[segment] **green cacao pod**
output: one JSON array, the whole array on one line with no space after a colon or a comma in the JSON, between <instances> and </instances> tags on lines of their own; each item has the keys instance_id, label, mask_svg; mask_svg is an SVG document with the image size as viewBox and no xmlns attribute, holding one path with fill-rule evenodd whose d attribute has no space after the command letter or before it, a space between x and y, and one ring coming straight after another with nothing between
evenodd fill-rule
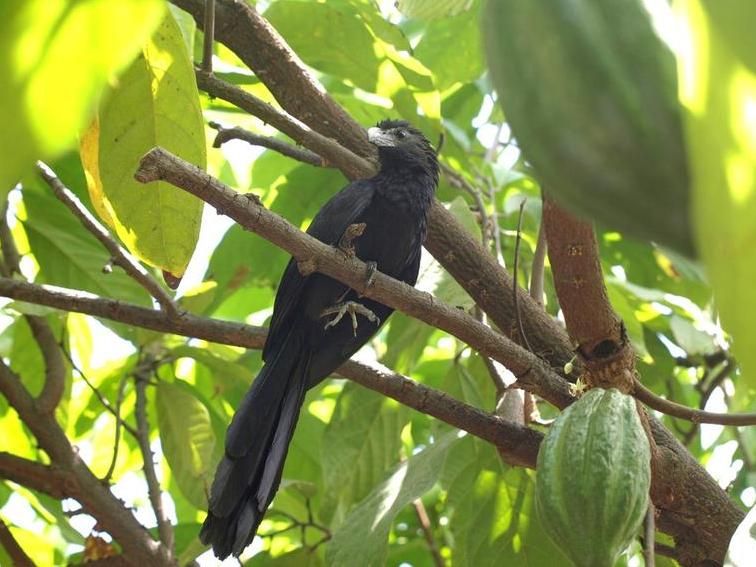
<instances>
[{"instance_id":1,"label":"green cacao pod","mask_svg":"<svg viewBox=\"0 0 756 567\"><path fill-rule=\"evenodd\" d=\"M673 54L656 35L641 0L488 0L482 22L490 71L501 106L526 159L535 167L538 177L554 198L576 213L637 238L665 244L689 256L695 256L689 216L689 175L680 107L677 97L676 70Z\"/></svg>"},{"instance_id":2,"label":"green cacao pod","mask_svg":"<svg viewBox=\"0 0 756 567\"><path fill-rule=\"evenodd\" d=\"M581 567L611 567L636 534L648 508L650 481L650 450L648 441L636 410L635 400L615 389L594 388L586 393L562 413L552 425L540 448L537 465L536 506L542 524L551 538L574 563Z\"/></svg>"}]
</instances>

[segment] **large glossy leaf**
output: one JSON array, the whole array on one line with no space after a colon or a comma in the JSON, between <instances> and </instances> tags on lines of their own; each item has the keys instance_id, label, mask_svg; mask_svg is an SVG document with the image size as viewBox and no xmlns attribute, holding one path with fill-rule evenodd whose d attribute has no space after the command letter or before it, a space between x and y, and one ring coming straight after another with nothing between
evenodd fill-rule
<instances>
[{"instance_id":1,"label":"large glossy leaf","mask_svg":"<svg viewBox=\"0 0 756 567\"><path fill-rule=\"evenodd\" d=\"M351 81L358 86L369 91L374 91L378 77L379 60L374 52L372 35L364 20L358 17L356 9L347 3L337 2L321 3L290 0L282 0L272 4L265 13L266 17L307 64L322 71ZM318 49L312 48L315 42Z\"/></svg>"},{"instance_id":2,"label":"large glossy leaf","mask_svg":"<svg viewBox=\"0 0 756 567\"><path fill-rule=\"evenodd\" d=\"M331 421L327 427L322 441L321 458L325 483L325 494L328 499L320 513L326 516L335 516L333 521L339 522L347 511L357 502L362 499L398 460L398 455L401 444L400 433L406 419L406 412L394 402L366 389L348 382L340 395Z\"/></svg>"},{"instance_id":3,"label":"large glossy leaf","mask_svg":"<svg viewBox=\"0 0 756 567\"><path fill-rule=\"evenodd\" d=\"M756 395L756 336L753 331L753 314L756 310L756 295L751 284L756 278L756 232L753 227L756 214L756 117L753 104L756 99L756 71L753 67L753 53L756 48L756 35L738 36L739 22L752 21L756 16L756 5L749 3L725 3L696 0L681 0L676 3L680 15L689 31L689 43L680 56L680 97L685 109L688 147L690 151L694 185L694 213L697 242L707 266L724 327L733 335L733 348L742 368L743 392L737 398L741 406L748 405Z\"/></svg>"},{"instance_id":4,"label":"large glossy leaf","mask_svg":"<svg viewBox=\"0 0 756 567\"><path fill-rule=\"evenodd\" d=\"M153 146L161 146L203 169L205 165L205 149L204 128L193 70L180 30L170 14L166 15L159 27L101 105L96 119L90 126L81 142L81 151L93 204L101 218L111 226L122 241L133 253L146 262L178 276L182 275L191 257L198 237L203 203L193 196L162 181L143 185L133 178L139 159Z\"/></svg>"},{"instance_id":5,"label":"large glossy leaf","mask_svg":"<svg viewBox=\"0 0 756 567\"><path fill-rule=\"evenodd\" d=\"M432 488L438 480L444 462L450 449L459 441L458 433L454 431L445 434L429 447L412 455L387 476L381 483L376 485L359 505L353 509L333 535L333 539L328 545L326 559L328 564L337 567L344 567L358 564L367 567L383 565L387 552L388 534L395 516L406 506Z\"/></svg>"},{"instance_id":6,"label":"large glossy leaf","mask_svg":"<svg viewBox=\"0 0 756 567\"><path fill-rule=\"evenodd\" d=\"M0 165L0 200L4 200L5 194L33 164L35 159L51 159L74 144L79 130L91 116L94 104L106 82L130 62L141 44L157 25L164 10L164 3L159 0L128 0L120 2L105 0L4 0L0 5L0 72L4 86L0 91L0 145L3 155Z\"/></svg>"},{"instance_id":7,"label":"large glossy leaf","mask_svg":"<svg viewBox=\"0 0 756 567\"><path fill-rule=\"evenodd\" d=\"M442 484L448 489L447 502L450 515L449 521L455 544L452 551L452 564L467 567L510 565L548 566L567 564L567 560L547 538L542 529L535 513L533 498L534 483L531 474L523 469L504 467L494 447L475 439L466 438L452 449L446 462Z\"/></svg>"},{"instance_id":8,"label":"large glossy leaf","mask_svg":"<svg viewBox=\"0 0 756 567\"><path fill-rule=\"evenodd\" d=\"M481 35L480 37L478 10L476 9L455 16L430 23L422 39L415 49L415 56L427 67L431 69L436 79L436 85L439 90L444 90L457 83L466 83L474 81L483 73L484 67L480 47Z\"/></svg>"},{"instance_id":9,"label":"large glossy leaf","mask_svg":"<svg viewBox=\"0 0 756 567\"><path fill-rule=\"evenodd\" d=\"M184 496L198 508L206 507L206 494L212 480L212 476L218 457L218 448L223 444L218 442L212 425L210 413L203 403L194 395L190 387L181 383L160 382L156 388L156 403L161 443L166 458L176 481Z\"/></svg>"}]
</instances>

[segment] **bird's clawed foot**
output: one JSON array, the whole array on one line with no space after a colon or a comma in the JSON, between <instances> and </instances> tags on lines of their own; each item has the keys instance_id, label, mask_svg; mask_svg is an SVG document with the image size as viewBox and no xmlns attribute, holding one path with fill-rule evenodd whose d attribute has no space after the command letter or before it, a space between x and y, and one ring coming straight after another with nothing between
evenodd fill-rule
<instances>
[{"instance_id":1,"label":"bird's clawed foot","mask_svg":"<svg viewBox=\"0 0 756 567\"><path fill-rule=\"evenodd\" d=\"M324 330L334 326L343 318L345 314L349 313L352 322L353 334L356 335L358 325L357 320L357 315L359 314L365 317L371 322L380 325L380 319L369 309L360 303L352 301L346 301L324 309L320 314L321 318L333 315L335 316L324 325Z\"/></svg>"},{"instance_id":2,"label":"bird's clawed foot","mask_svg":"<svg viewBox=\"0 0 756 567\"><path fill-rule=\"evenodd\" d=\"M349 259L355 256L354 240L362 235L366 227L366 223L355 223L348 226L337 244L337 248L345 254Z\"/></svg>"}]
</instances>

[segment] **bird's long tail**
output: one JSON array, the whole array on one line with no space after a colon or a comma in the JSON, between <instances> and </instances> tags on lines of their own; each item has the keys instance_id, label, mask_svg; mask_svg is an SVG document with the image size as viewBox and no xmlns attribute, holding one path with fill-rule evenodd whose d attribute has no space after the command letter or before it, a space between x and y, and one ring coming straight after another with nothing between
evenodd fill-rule
<instances>
[{"instance_id":1,"label":"bird's long tail","mask_svg":"<svg viewBox=\"0 0 756 567\"><path fill-rule=\"evenodd\" d=\"M251 541L279 485L287 451L305 395L310 355L304 351L297 333L293 331L262 369L237 410L227 431L225 454L217 469L210 495L209 511L200 533L202 543L212 545L215 555L222 559L233 553L238 556Z\"/></svg>"}]
</instances>

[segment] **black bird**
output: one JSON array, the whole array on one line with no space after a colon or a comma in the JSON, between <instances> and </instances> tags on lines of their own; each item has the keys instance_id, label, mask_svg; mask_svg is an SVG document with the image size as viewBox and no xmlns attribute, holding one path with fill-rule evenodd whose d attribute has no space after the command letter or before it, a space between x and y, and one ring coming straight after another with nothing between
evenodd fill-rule
<instances>
[{"instance_id":1,"label":"black bird","mask_svg":"<svg viewBox=\"0 0 756 567\"><path fill-rule=\"evenodd\" d=\"M216 557L238 556L252 540L279 485L286 454L307 389L318 384L348 359L373 335L392 312L391 308L364 297L344 284L318 272L303 278L293 258L285 270L278 289L268 336L263 351L265 364L237 410L227 431L224 457L218 466L210 494L209 511L200 534L201 542L212 545ZM422 133L404 121L386 120L368 130L369 141L378 147L380 170L373 178L352 182L327 202L314 218L307 232L324 243L345 248L384 274L414 285L418 275L422 245L426 234L427 216L438 181L438 167L436 153Z\"/></svg>"}]
</instances>

